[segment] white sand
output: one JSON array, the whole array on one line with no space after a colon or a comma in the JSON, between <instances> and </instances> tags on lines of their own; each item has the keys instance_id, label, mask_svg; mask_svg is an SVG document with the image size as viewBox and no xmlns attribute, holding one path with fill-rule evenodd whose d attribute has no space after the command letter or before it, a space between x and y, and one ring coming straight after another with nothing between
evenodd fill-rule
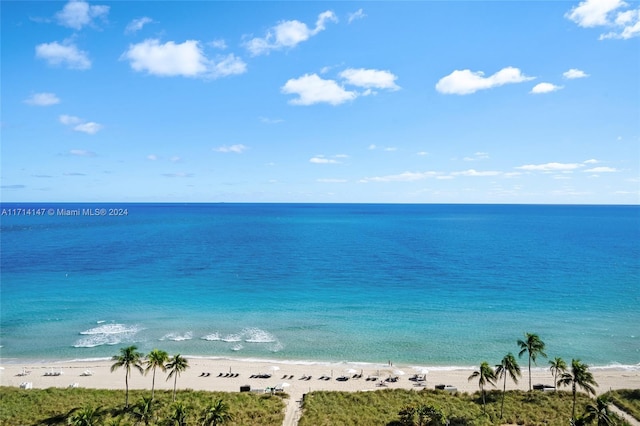
<instances>
[{"instance_id":1,"label":"white sand","mask_svg":"<svg viewBox=\"0 0 640 426\"><path fill-rule=\"evenodd\" d=\"M275 361L250 361L223 359L188 358L190 367L178 377L177 389L185 389L238 392L241 385L249 385L254 390L284 384L284 391L299 399L305 393L316 390L365 391L383 389L377 384L392 375L398 375L397 383L387 383L388 388L422 389L408 378L426 368L426 388L433 389L436 384L454 385L459 391L472 392L478 390L477 381L467 381L472 369L450 369L422 367L335 363L283 363ZM4 386L18 386L25 381L31 383L33 388L68 387L76 383L78 387L95 388L124 389L124 369L110 372L111 361L94 361L81 361L34 364L0 363L0 384ZM606 368L596 368L591 370L598 384L598 394L613 389L640 389L640 369ZM128 385L133 389L151 389L151 372L145 376L133 371ZM537 368L532 371L532 383L553 384L553 378L548 369ZM167 373L156 371L156 389L173 389L173 379L166 380ZM518 386L508 380L507 389L528 389L528 374L525 366ZM270 379L251 378L249 376L261 373L272 374ZM225 374L231 372L239 377L217 377L221 373ZM343 375L350 376L349 381L337 381L336 378ZM363 377L357 380L350 377L362 371ZM379 376L376 382L365 380L369 376ZM331 380L319 380L319 376L330 376ZM44 375L52 372L63 372L56 376ZM310 380L300 380L305 375L313 376ZM199 377L203 373L210 373L209 377ZM92 375L82 375L87 369ZM24 369L28 374L22 375Z\"/></svg>"}]
</instances>

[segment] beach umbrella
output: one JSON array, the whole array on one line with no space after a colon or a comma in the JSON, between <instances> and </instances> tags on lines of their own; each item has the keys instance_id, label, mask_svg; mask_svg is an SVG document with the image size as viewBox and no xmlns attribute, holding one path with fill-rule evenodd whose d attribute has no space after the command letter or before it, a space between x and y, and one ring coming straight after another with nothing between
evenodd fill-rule
<instances>
[{"instance_id":1,"label":"beach umbrella","mask_svg":"<svg viewBox=\"0 0 640 426\"><path fill-rule=\"evenodd\" d=\"M396 375L405 375L406 373L404 371L397 369L392 372Z\"/></svg>"},{"instance_id":2,"label":"beach umbrella","mask_svg":"<svg viewBox=\"0 0 640 426\"><path fill-rule=\"evenodd\" d=\"M353 374L357 373L357 370L353 369L354 368L350 368L345 371L349 374Z\"/></svg>"},{"instance_id":3,"label":"beach umbrella","mask_svg":"<svg viewBox=\"0 0 640 426\"><path fill-rule=\"evenodd\" d=\"M290 383L284 382L280 384L279 387L284 388L292 386L289 384Z\"/></svg>"},{"instance_id":4,"label":"beach umbrella","mask_svg":"<svg viewBox=\"0 0 640 426\"><path fill-rule=\"evenodd\" d=\"M277 371L280 370L280 367L276 366L272 366L269 368L273 371Z\"/></svg>"}]
</instances>

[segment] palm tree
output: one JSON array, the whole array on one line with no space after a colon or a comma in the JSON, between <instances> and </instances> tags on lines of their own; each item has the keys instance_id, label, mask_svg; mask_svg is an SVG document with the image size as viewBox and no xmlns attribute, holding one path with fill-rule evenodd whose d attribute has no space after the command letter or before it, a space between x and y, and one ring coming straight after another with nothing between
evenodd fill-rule
<instances>
[{"instance_id":1,"label":"palm tree","mask_svg":"<svg viewBox=\"0 0 640 426\"><path fill-rule=\"evenodd\" d=\"M163 371L167 371L165 365L169 358L167 352L157 349L153 349L147 356L145 374L146 374L151 370L153 371L152 384L152 393L151 397L153 400L154 396L155 378L156 369L159 368Z\"/></svg>"},{"instance_id":2,"label":"palm tree","mask_svg":"<svg viewBox=\"0 0 640 426\"><path fill-rule=\"evenodd\" d=\"M561 357L557 357L549 361L550 368L549 368L554 377L554 387L556 387L557 392L557 379L558 375L564 373L567 369L567 364Z\"/></svg>"},{"instance_id":3,"label":"palm tree","mask_svg":"<svg viewBox=\"0 0 640 426\"><path fill-rule=\"evenodd\" d=\"M111 367L110 371L113 372L123 366L125 370L125 408L128 408L128 379L130 376L132 367L138 370L142 375L143 370L141 362L143 354L137 351L137 346L130 346L125 348L120 348L120 355L113 356L111 360L116 362Z\"/></svg>"},{"instance_id":4,"label":"palm tree","mask_svg":"<svg viewBox=\"0 0 640 426\"><path fill-rule=\"evenodd\" d=\"M143 422L147 426L153 418L154 412L153 398L143 397L134 408L130 414L139 422Z\"/></svg>"},{"instance_id":5,"label":"palm tree","mask_svg":"<svg viewBox=\"0 0 640 426\"><path fill-rule=\"evenodd\" d=\"M572 359L571 368L570 372L564 372L556 384L566 386L571 385L573 394L572 421L573 419L575 422L575 411L577 386L588 392L586 393L595 395L595 390L593 386L598 386L594 379L592 373L588 371L588 365L581 363L579 359Z\"/></svg>"},{"instance_id":6,"label":"palm tree","mask_svg":"<svg viewBox=\"0 0 640 426\"><path fill-rule=\"evenodd\" d=\"M469 376L468 380L470 381L475 378L478 378L479 384L480 389L482 394L483 408L483 413L486 413L486 409L485 392L484 388L486 384L490 384L495 386L495 382L496 378L495 373L486 361L481 363L479 371L475 371Z\"/></svg>"},{"instance_id":7,"label":"palm tree","mask_svg":"<svg viewBox=\"0 0 640 426\"><path fill-rule=\"evenodd\" d=\"M589 423L596 421L598 426L611 426L614 424L612 419L610 416L609 407L610 401L607 396L601 396L596 399L595 404L592 403L587 405L585 409L585 420Z\"/></svg>"},{"instance_id":8,"label":"palm tree","mask_svg":"<svg viewBox=\"0 0 640 426\"><path fill-rule=\"evenodd\" d=\"M181 402L175 402L172 407L172 411L168 418L169 422L169 425L174 426L187 426L187 415L189 410L187 406L186 406Z\"/></svg>"},{"instance_id":9,"label":"palm tree","mask_svg":"<svg viewBox=\"0 0 640 426\"><path fill-rule=\"evenodd\" d=\"M174 376L173 401L175 401L177 380L178 376L189 367L188 360L183 357L179 354L177 354L169 360L165 367L170 370L167 380Z\"/></svg>"},{"instance_id":10,"label":"palm tree","mask_svg":"<svg viewBox=\"0 0 640 426\"><path fill-rule=\"evenodd\" d=\"M502 398L501 405L500 418L504 417L503 416L503 411L504 401L506 390L506 381L508 375L517 385L518 379L521 375L521 371L519 366L513 354L509 352L502 360L500 364L496 366L495 372L498 379L504 378Z\"/></svg>"},{"instance_id":11,"label":"palm tree","mask_svg":"<svg viewBox=\"0 0 640 426\"><path fill-rule=\"evenodd\" d=\"M95 426L99 424L101 415L104 414L100 408L95 408L91 406L87 406L76 411L69 417L68 422L69 426Z\"/></svg>"},{"instance_id":12,"label":"palm tree","mask_svg":"<svg viewBox=\"0 0 640 426\"><path fill-rule=\"evenodd\" d=\"M233 415L229 411L229 407L222 399L218 399L218 400L207 407L203 413L201 421L203 426L216 426L224 424L225 422L233 420Z\"/></svg>"},{"instance_id":13,"label":"palm tree","mask_svg":"<svg viewBox=\"0 0 640 426\"><path fill-rule=\"evenodd\" d=\"M532 389L531 378L531 361L535 362L538 355L543 355L541 356L548 357L544 351L545 346L544 342L540 339L538 335L533 333L525 333L525 340L518 339L517 343L521 349L519 353L520 358L524 353L528 353L529 363L528 361L529 383L529 391L533 390Z\"/></svg>"}]
</instances>

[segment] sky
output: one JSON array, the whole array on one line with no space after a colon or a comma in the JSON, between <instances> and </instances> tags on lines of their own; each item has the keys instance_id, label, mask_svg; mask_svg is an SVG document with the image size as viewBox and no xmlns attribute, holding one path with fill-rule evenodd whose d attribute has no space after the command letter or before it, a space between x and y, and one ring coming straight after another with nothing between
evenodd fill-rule
<instances>
[{"instance_id":1,"label":"sky","mask_svg":"<svg viewBox=\"0 0 640 426\"><path fill-rule=\"evenodd\" d=\"M550 1L275 2L167 1L1 1L1 201L6 202L226 202L640 204L640 3L618 0Z\"/></svg>"}]
</instances>

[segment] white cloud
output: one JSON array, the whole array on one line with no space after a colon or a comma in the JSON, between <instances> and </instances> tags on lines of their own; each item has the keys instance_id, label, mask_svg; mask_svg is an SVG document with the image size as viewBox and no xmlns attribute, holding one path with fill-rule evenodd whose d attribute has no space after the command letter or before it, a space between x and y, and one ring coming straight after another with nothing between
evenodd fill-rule
<instances>
[{"instance_id":1,"label":"white cloud","mask_svg":"<svg viewBox=\"0 0 640 426\"><path fill-rule=\"evenodd\" d=\"M640 8L628 10L619 10L629 6L622 0L585 0L565 14L566 18L571 20L580 26L585 28L602 27L608 27L614 29L606 34L601 34L599 40L610 39L629 39L640 35Z\"/></svg>"},{"instance_id":2,"label":"white cloud","mask_svg":"<svg viewBox=\"0 0 640 426\"><path fill-rule=\"evenodd\" d=\"M242 144L233 144L235 145L227 146L223 146L212 149L217 152L226 153L235 153L240 154L249 149L248 147Z\"/></svg>"},{"instance_id":3,"label":"white cloud","mask_svg":"<svg viewBox=\"0 0 640 426\"><path fill-rule=\"evenodd\" d=\"M87 157L92 157L96 156L96 153L92 152L92 151L77 149L73 149L69 151L69 154L76 156Z\"/></svg>"},{"instance_id":4,"label":"white cloud","mask_svg":"<svg viewBox=\"0 0 640 426\"><path fill-rule=\"evenodd\" d=\"M608 16L614 10L626 5L625 1L619 0L585 0L568 12L565 16L582 27L592 27L608 25L610 22Z\"/></svg>"},{"instance_id":5,"label":"white cloud","mask_svg":"<svg viewBox=\"0 0 640 426\"><path fill-rule=\"evenodd\" d=\"M589 77L589 74L587 74L583 71L578 69L573 68L563 73L563 77L566 79L573 79L584 78Z\"/></svg>"},{"instance_id":6,"label":"white cloud","mask_svg":"<svg viewBox=\"0 0 640 426\"><path fill-rule=\"evenodd\" d=\"M564 87L562 86L555 85L547 82L543 82L536 85L531 89L530 93L533 94L541 94L548 93L560 90Z\"/></svg>"},{"instance_id":7,"label":"white cloud","mask_svg":"<svg viewBox=\"0 0 640 426\"><path fill-rule=\"evenodd\" d=\"M149 160L154 161L158 160L159 157L157 155L153 154L149 154L146 158Z\"/></svg>"},{"instance_id":8,"label":"white cloud","mask_svg":"<svg viewBox=\"0 0 640 426\"><path fill-rule=\"evenodd\" d=\"M472 155L474 156L468 156L463 158L464 161L476 161L488 159L490 158L488 153L484 152L477 152Z\"/></svg>"},{"instance_id":9,"label":"white cloud","mask_svg":"<svg viewBox=\"0 0 640 426\"><path fill-rule=\"evenodd\" d=\"M83 70L91 68L91 62L88 57L86 52L79 50L72 42L66 42L63 44L56 42L44 43L36 46L36 57L46 60L49 64L54 66L65 65L69 68Z\"/></svg>"},{"instance_id":10,"label":"white cloud","mask_svg":"<svg viewBox=\"0 0 640 426\"><path fill-rule=\"evenodd\" d=\"M436 90L441 93L463 95L475 93L475 91L489 89L507 84L520 83L534 79L534 77L529 77L523 74L518 68L510 67L506 67L488 77L484 77L484 73L481 71L473 72L469 69L461 70L455 70L450 74L440 79L436 85Z\"/></svg>"},{"instance_id":11,"label":"white cloud","mask_svg":"<svg viewBox=\"0 0 640 426\"><path fill-rule=\"evenodd\" d=\"M534 164L520 166L515 168L517 169L529 171L569 171L577 169L583 166L578 163L564 163L550 162L552 163L538 164L534 165Z\"/></svg>"},{"instance_id":12,"label":"white cloud","mask_svg":"<svg viewBox=\"0 0 640 426\"><path fill-rule=\"evenodd\" d=\"M321 155L313 157L308 161L315 164L336 164L340 163L338 161L334 159L326 158L324 156Z\"/></svg>"},{"instance_id":13,"label":"white cloud","mask_svg":"<svg viewBox=\"0 0 640 426\"><path fill-rule=\"evenodd\" d=\"M152 75L165 76L202 77L217 78L246 72L246 63L232 54L221 57L214 61L207 58L201 48L199 40L188 40L180 44L170 41L162 44L156 39L148 39L140 43L130 45L128 50L122 55L120 59L128 59L132 68L136 71L145 71Z\"/></svg>"},{"instance_id":14,"label":"white cloud","mask_svg":"<svg viewBox=\"0 0 640 426\"><path fill-rule=\"evenodd\" d=\"M346 90L334 80L325 80L321 78L316 74L306 74L300 78L288 80L281 89L282 93L298 95L298 97L288 102L294 105L310 105L318 103L328 103L332 105L338 105L356 98L358 93Z\"/></svg>"},{"instance_id":15,"label":"white cloud","mask_svg":"<svg viewBox=\"0 0 640 426\"><path fill-rule=\"evenodd\" d=\"M496 176L501 174L503 172L497 171L477 171L474 169L464 170L466 171L452 172L451 175L454 176L458 176L479 177Z\"/></svg>"},{"instance_id":16,"label":"white cloud","mask_svg":"<svg viewBox=\"0 0 640 426\"><path fill-rule=\"evenodd\" d=\"M48 93L36 93L32 95L23 102L27 104L35 106L49 106L54 105L60 103L60 99L53 93Z\"/></svg>"},{"instance_id":17,"label":"white cloud","mask_svg":"<svg viewBox=\"0 0 640 426\"><path fill-rule=\"evenodd\" d=\"M69 126L73 126L73 130L93 135L99 131L104 127L100 124L95 122L86 122L82 119L78 117L69 115L59 115L59 122L64 125Z\"/></svg>"},{"instance_id":18,"label":"white cloud","mask_svg":"<svg viewBox=\"0 0 640 426\"><path fill-rule=\"evenodd\" d=\"M141 18L135 19L130 22L125 29L125 33L127 34L131 34L135 33L143 28L146 24L154 22L151 18L147 17L143 17Z\"/></svg>"},{"instance_id":19,"label":"white cloud","mask_svg":"<svg viewBox=\"0 0 640 426\"><path fill-rule=\"evenodd\" d=\"M227 44L226 44L225 40L221 39L216 39L209 43L211 46L217 49L223 50L227 48Z\"/></svg>"},{"instance_id":20,"label":"white cloud","mask_svg":"<svg viewBox=\"0 0 640 426\"><path fill-rule=\"evenodd\" d=\"M78 117L67 115L60 115L59 118L59 122L65 125L72 125L77 124L82 122L82 120Z\"/></svg>"},{"instance_id":21,"label":"white cloud","mask_svg":"<svg viewBox=\"0 0 640 426\"><path fill-rule=\"evenodd\" d=\"M397 76L388 71L371 69L354 69L350 68L343 71L339 74L340 77L346 80L346 83L359 87L395 90L401 89L395 83Z\"/></svg>"},{"instance_id":22,"label":"white cloud","mask_svg":"<svg viewBox=\"0 0 640 426\"><path fill-rule=\"evenodd\" d=\"M429 153L425 151L420 151L419 153L418 151L416 155L421 156L425 156L429 155Z\"/></svg>"},{"instance_id":23,"label":"white cloud","mask_svg":"<svg viewBox=\"0 0 640 426\"><path fill-rule=\"evenodd\" d=\"M590 169L584 170L584 172L599 173L607 173L618 172L618 170L614 168L608 167L596 167Z\"/></svg>"},{"instance_id":24,"label":"white cloud","mask_svg":"<svg viewBox=\"0 0 640 426\"><path fill-rule=\"evenodd\" d=\"M377 146L374 144L370 144L368 147L369 150L373 150L377 149Z\"/></svg>"},{"instance_id":25,"label":"white cloud","mask_svg":"<svg viewBox=\"0 0 640 426\"><path fill-rule=\"evenodd\" d=\"M284 122L284 120L282 119L273 119L266 117L260 116L259 118L260 122L264 123L265 124L278 124Z\"/></svg>"},{"instance_id":26,"label":"white cloud","mask_svg":"<svg viewBox=\"0 0 640 426\"><path fill-rule=\"evenodd\" d=\"M590 159L583 162L585 164L595 164L599 163L599 161L595 159Z\"/></svg>"},{"instance_id":27,"label":"white cloud","mask_svg":"<svg viewBox=\"0 0 640 426\"><path fill-rule=\"evenodd\" d=\"M425 172L404 172L400 174L383 176L375 177L369 177L361 179L360 182L364 183L373 182L411 182L418 181L433 177L437 177L440 173L433 171L429 171Z\"/></svg>"},{"instance_id":28,"label":"white cloud","mask_svg":"<svg viewBox=\"0 0 640 426\"><path fill-rule=\"evenodd\" d=\"M620 12L614 21L616 26L619 28L618 31L612 31L606 34L602 34L600 37L601 40L606 39L629 39L640 35L640 7L639 9Z\"/></svg>"},{"instance_id":29,"label":"white cloud","mask_svg":"<svg viewBox=\"0 0 640 426\"><path fill-rule=\"evenodd\" d=\"M349 24L353 22L354 20L363 19L367 15L364 13L362 8L361 8L356 11L348 14L348 22Z\"/></svg>"},{"instance_id":30,"label":"white cloud","mask_svg":"<svg viewBox=\"0 0 640 426\"><path fill-rule=\"evenodd\" d=\"M72 0L67 3L62 10L55 15L57 21L61 25L78 30L87 25L91 24L94 18L106 18L110 8L107 6L100 5L90 6L87 2L79 0Z\"/></svg>"},{"instance_id":31,"label":"white cloud","mask_svg":"<svg viewBox=\"0 0 640 426\"><path fill-rule=\"evenodd\" d=\"M337 22L337 18L332 11L325 11L319 15L314 29L310 29L306 24L296 20L283 21L268 30L266 35L262 38L254 38L245 43L245 46L250 52L254 56L268 53L273 50L279 50L285 48L292 48L304 41L324 30L327 21Z\"/></svg>"},{"instance_id":32,"label":"white cloud","mask_svg":"<svg viewBox=\"0 0 640 426\"><path fill-rule=\"evenodd\" d=\"M212 63L211 76L215 78L220 77L224 77L232 75L236 75L245 73L247 69L247 65L241 58L237 57L233 54L229 54L225 56L220 56L217 61Z\"/></svg>"},{"instance_id":33,"label":"white cloud","mask_svg":"<svg viewBox=\"0 0 640 426\"><path fill-rule=\"evenodd\" d=\"M103 127L102 125L94 122L86 122L88 123L83 123L79 124L74 127L74 130L77 131L89 134L94 134L101 130Z\"/></svg>"}]
</instances>

